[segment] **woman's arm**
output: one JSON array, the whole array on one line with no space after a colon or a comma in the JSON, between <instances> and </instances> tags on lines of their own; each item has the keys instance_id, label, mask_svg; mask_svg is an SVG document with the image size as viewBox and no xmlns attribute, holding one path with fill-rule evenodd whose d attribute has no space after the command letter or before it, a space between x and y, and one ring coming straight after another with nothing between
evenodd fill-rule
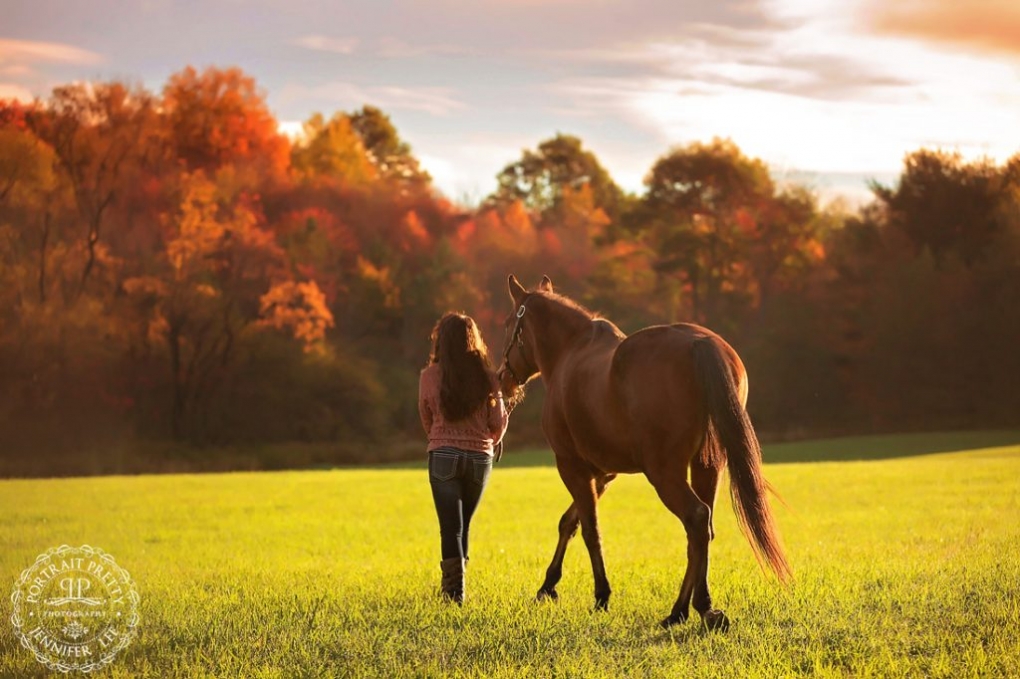
<instances>
[{"instance_id":1,"label":"woman's arm","mask_svg":"<svg viewBox=\"0 0 1020 679\"><path fill-rule=\"evenodd\" d=\"M429 403L428 394L429 389L425 372L423 371L420 377L419 386L419 390L418 405L420 418L426 435L430 433L433 420L433 414Z\"/></svg>"},{"instance_id":2,"label":"woman's arm","mask_svg":"<svg viewBox=\"0 0 1020 679\"><path fill-rule=\"evenodd\" d=\"M501 392L497 389L494 395L489 399L488 426L489 430L495 444L501 442L507 429L509 416Z\"/></svg>"}]
</instances>

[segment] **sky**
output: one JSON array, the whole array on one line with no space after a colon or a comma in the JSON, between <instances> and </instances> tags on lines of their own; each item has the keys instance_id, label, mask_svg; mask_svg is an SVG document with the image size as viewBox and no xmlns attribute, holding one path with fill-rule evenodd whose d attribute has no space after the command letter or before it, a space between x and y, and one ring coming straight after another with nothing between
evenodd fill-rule
<instances>
[{"instance_id":1,"label":"sky","mask_svg":"<svg viewBox=\"0 0 1020 679\"><path fill-rule=\"evenodd\" d=\"M825 199L841 195L854 204L867 198L867 179L894 183L906 154L923 147L960 151L967 159L988 156L999 162L1020 151L1020 2L1010 0L439 0L4 0L0 30L0 97L45 97L54 86L80 80L126 80L159 92L170 75L186 67L238 66L258 81L283 128L292 130L315 112L353 111L368 103L385 110L439 188L450 198L474 203L494 190L499 170L556 133L578 135L624 189L638 192L652 164L673 147L722 136L732 139L745 153L768 162L776 178L810 185Z\"/></svg>"}]
</instances>

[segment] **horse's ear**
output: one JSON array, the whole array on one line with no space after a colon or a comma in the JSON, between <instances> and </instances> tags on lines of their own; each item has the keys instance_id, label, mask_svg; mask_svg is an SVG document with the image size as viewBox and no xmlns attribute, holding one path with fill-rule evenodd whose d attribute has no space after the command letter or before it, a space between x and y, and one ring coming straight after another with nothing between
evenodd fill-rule
<instances>
[{"instance_id":1,"label":"horse's ear","mask_svg":"<svg viewBox=\"0 0 1020 679\"><path fill-rule=\"evenodd\" d=\"M551 279L546 275L544 275L538 287L540 291L552 293L553 291L553 285Z\"/></svg>"},{"instance_id":2,"label":"horse's ear","mask_svg":"<svg viewBox=\"0 0 1020 679\"><path fill-rule=\"evenodd\" d=\"M515 275L511 274L508 279L508 286L510 295L515 305L519 305L523 300L526 294L526 290L519 282Z\"/></svg>"}]
</instances>

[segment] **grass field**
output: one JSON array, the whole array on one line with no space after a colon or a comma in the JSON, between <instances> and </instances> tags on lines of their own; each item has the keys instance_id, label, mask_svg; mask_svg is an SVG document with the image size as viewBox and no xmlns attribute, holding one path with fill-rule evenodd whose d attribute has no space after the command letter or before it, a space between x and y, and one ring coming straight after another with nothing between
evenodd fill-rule
<instances>
[{"instance_id":1,"label":"grass field","mask_svg":"<svg viewBox=\"0 0 1020 679\"><path fill-rule=\"evenodd\" d=\"M410 468L0 481L0 577L7 597L18 575L42 552L60 544L101 546L133 575L142 599L139 637L101 676L344 677L378 676L587 677L908 676L945 677L1020 676L1020 431L853 439L767 447L766 472L790 508L776 510L797 580L785 591L761 573L721 493L710 577L715 601L735 623L727 634L705 632L695 621L667 632L657 627L675 598L686 557L683 531L642 477L620 477L600 504L606 561L614 591L609 613L593 613L591 569L580 538L568 551L558 604L532 602L555 543L557 519L569 501L545 450L509 457L496 469L474 525L467 603L461 610L438 601L438 531L424 468ZM13 637L8 601L0 622L0 677L46 676L45 670Z\"/></svg>"}]
</instances>

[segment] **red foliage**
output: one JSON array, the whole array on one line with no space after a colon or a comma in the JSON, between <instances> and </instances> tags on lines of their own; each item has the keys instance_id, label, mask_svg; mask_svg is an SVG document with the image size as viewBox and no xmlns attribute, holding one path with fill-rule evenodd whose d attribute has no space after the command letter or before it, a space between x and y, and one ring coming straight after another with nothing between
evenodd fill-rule
<instances>
[{"instance_id":1,"label":"red foliage","mask_svg":"<svg viewBox=\"0 0 1020 679\"><path fill-rule=\"evenodd\" d=\"M5 127L12 127L16 129L23 130L27 129L26 114L35 108L34 104L32 105L26 105L14 99L0 99L0 128Z\"/></svg>"},{"instance_id":2,"label":"red foliage","mask_svg":"<svg viewBox=\"0 0 1020 679\"><path fill-rule=\"evenodd\" d=\"M289 143L279 132L277 122L269 110L262 91L258 89L254 80L237 68L222 69L208 68L200 74L190 66L171 77L163 92L163 105L170 127L177 155L189 169L215 170L223 165L253 163L259 165L271 176L283 176L289 164Z\"/></svg>"}]
</instances>

